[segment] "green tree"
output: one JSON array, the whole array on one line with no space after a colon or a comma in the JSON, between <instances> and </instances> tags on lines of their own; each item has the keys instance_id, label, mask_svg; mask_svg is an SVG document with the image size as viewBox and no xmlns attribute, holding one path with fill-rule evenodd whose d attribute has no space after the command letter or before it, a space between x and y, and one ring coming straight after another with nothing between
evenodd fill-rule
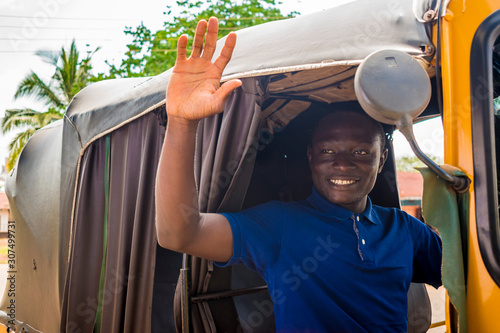
<instances>
[{"instance_id":1,"label":"green tree","mask_svg":"<svg viewBox=\"0 0 500 333\"><path fill-rule=\"evenodd\" d=\"M47 109L43 111L38 111L30 109L14 109L6 110L1 122L1 130L3 134L16 130L21 130L9 144L9 154L6 167L10 171L14 166L24 146L36 130L54 121L62 118L64 110L75 95L89 83L91 66L90 62L93 55L98 49L88 53L82 60L73 40L68 51L63 47L60 52L39 51L35 54L54 67L54 73L50 82L45 82L33 71L24 78L19 85L13 99L29 96L44 103Z\"/></svg>"},{"instance_id":2,"label":"green tree","mask_svg":"<svg viewBox=\"0 0 500 333\"><path fill-rule=\"evenodd\" d=\"M219 38L224 36L233 31L267 22L289 18L296 16L298 12L293 12L285 16L276 6L280 3L274 0L244 0L240 1L230 0L209 0L205 1L185 0L176 2L176 6L167 6L167 18L163 29L154 33L143 24L134 29L127 27L124 34L134 37L132 43L128 45L125 57L118 66L106 62L109 66L109 74L101 73L92 79L96 81L109 78L145 76L153 76L161 73L172 67L175 63L177 43L177 39L183 34L187 34L190 38L188 47L191 47L192 40L197 22L201 19L207 19L213 16L217 17L220 23Z\"/></svg>"}]
</instances>

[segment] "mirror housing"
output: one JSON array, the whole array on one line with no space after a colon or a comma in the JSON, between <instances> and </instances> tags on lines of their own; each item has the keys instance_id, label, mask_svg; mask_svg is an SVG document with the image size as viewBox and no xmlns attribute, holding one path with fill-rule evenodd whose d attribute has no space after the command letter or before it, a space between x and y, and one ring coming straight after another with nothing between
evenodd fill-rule
<instances>
[{"instance_id":1,"label":"mirror housing","mask_svg":"<svg viewBox=\"0 0 500 333\"><path fill-rule=\"evenodd\" d=\"M458 177L450 175L441 168L421 151L415 139L413 132L413 120L423 112L429 103L432 93L430 80L428 74L419 62L408 54L397 50L381 50L368 55L357 69L354 81L355 93L360 104L367 114L377 121L395 126L406 138L416 156L440 177L449 183L459 192L467 192L471 181L466 177Z\"/></svg>"}]
</instances>

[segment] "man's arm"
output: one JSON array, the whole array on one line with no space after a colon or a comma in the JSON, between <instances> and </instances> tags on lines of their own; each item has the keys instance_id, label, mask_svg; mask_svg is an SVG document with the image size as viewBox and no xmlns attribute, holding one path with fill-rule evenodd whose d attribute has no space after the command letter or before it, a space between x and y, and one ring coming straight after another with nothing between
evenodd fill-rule
<instances>
[{"instance_id":1,"label":"man's arm","mask_svg":"<svg viewBox=\"0 0 500 333\"><path fill-rule=\"evenodd\" d=\"M442 261L442 242L440 236L432 230L430 226L410 216L410 223L409 225L412 230L414 246L415 246L415 254L413 268L413 275L412 282L426 283L437 288L442 284L442 277L441 273Z\"/></svg>"},{"instance_id":2,"label":"man's arm","mask_svg":"<svg viewBox=\"0 0 500 333\"><path fill-rule=\"evenodd\" d=\"M212 18L208 21L199 21L196 31L191 56L187 58L187 39L186 35L179 37L177 59L167 90L167 109L168 121L165 139L160 158L156 182L156 225L159 244L163 247L208 259L219 261L227 261L232 254L232 235L229 223L222 214L199 214L198 197L194 176L194 159L196 131L199 120L221 112L230 93L242 84L240 80L232 80L220 86L220 80L224 69L231 57L236 41L236 35L232 33L228 35L222 53L213 64L211 60L216 46L218 27L217 18ZM207 31L205 45L203 48L203 40Z\"/></svg>"}]
</instances>

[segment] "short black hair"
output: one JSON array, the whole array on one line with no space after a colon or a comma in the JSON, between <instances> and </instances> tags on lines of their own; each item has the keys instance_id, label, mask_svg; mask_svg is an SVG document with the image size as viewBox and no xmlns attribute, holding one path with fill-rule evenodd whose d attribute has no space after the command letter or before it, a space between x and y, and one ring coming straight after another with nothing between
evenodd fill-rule
<instances>
[{"instance_id":1,"label":"short black hair","mask_svg":"<svg viewBox=\"0 0 500 333\"><path fill-rule=\"evenodd\" d=\"M310 133L309 140L309 144L311 144L315 133L321 122L324 118L333 114L342 112L349 113L353 113L361 115L365 117L371 121L377 129L377 133L381 140L381 152L386 148L386 143L387 139L390 139L390 135L384 126L384 125L377 121L371 117L364 111L359 103L355 102L344 102L342 103L337 103L329 105L327 110L318 118L313 127Z\"/></svg>"}]
</instances>

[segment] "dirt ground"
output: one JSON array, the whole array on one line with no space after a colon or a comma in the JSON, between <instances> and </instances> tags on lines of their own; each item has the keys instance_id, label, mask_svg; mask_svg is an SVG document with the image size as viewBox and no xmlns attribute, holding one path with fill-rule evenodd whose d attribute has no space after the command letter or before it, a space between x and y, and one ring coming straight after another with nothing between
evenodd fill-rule
<instances>
[{"instance_id":1,"label":"dirt ground","mask_svg":"<svg viewBox=\"0 0 500 333\"><path fill-rule=\"evenodd\" d=\"M436 290L434 287L428 286L427 285L427 289L431 303L432 311L432 323L440 322L445 320L445 289L442 287ZM427 332L432 333L442 333L446 332L446 326L440 326L438 327L432 328Z\"/></svg>"}]
</instances>

